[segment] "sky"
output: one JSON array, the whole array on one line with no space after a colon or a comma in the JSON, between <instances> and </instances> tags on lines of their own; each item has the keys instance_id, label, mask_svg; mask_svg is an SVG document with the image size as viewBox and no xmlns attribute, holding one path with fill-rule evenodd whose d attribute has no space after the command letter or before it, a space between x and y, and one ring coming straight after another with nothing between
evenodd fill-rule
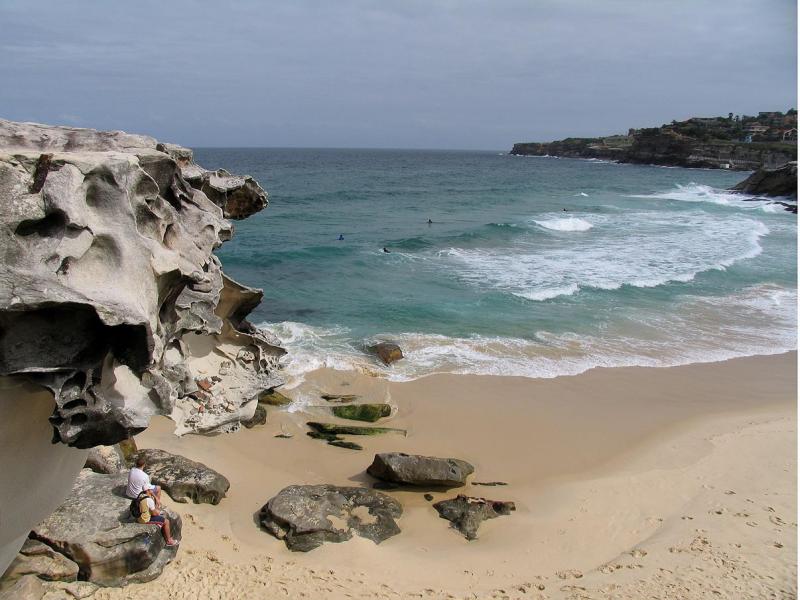
<instances>
[{"instance_id":1,"label":"sky","mask_svg":"<svg viewBox=\"0 0 800 600\"><path fill-rule=\"evenodd\" d=\"M0 0L0 118L143 133L186 146L335 147L509 149L513 143L610 134L696 116L754 114L763 110L786 110L797 105L797 6L793 0L355 0L230 1L174 0L111 2L104 0Z\"/></svg>"}]
</instances>

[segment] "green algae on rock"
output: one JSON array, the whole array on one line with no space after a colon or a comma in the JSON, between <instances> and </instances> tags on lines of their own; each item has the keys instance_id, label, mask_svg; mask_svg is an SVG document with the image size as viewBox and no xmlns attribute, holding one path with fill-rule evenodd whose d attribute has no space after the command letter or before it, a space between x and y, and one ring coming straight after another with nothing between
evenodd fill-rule
<instances>
[{"instance_id":1,"label":"green algae on rock","mask_svg":"<svg viewBox=\"0 0 800 600\"><path fill-rule=\"evenodd\" d=\"M367 436L383 434L393 432L398 433L407 434L407 430L396 428L365 426L343 425L329 423L315 422L311 421L306 424L315 431L323 434L344 435L363 435Z\"/></svg>"},{"instance_id":2,"label":"green algae on rock","mask_svg":"<svg viewBox=\"0 0 800 600\"><path fill-rule=\"evenodd\" d=\"M337 417L345 419L369 422L375 422L381 418L390 416L391 412L391 406L384 403L376 403L374 404L346 405L333 407L332 412Z\"/></svg>"},{"instance_id":3,"label":"green algae on rock","mask_svg":"<svg viewBox=\"0 0 800 600\"><path fill-rule=\"evenodd\" d=\"M292 400L272 388L265 390L258 395L258 404L266 404L272 406L285 406L291 404Z\"/></svg>"}]
</instances>

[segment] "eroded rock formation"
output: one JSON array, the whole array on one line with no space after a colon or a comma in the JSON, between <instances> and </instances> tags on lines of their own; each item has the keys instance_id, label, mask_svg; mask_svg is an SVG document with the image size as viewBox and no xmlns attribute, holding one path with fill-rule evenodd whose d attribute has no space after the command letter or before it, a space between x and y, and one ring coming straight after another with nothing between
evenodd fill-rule
<instances>
[{"instance_id":1,"label":"eroded rock formation","mask_svg":"<svg viewBox=\"0 0 800 600\"><path fill-rule=\"evenodd\" d=\"M10 563L30 529L63 501L86 458L85 448L115 444L145 429L153 415L169 415L176 423L176 433L231 431L254 416L259 392L283 383L276 370L283 351L274 338L252 326L245 317L261 301L262 293L226 278L213 251L233 234L226 217L241 219L267 206L267 195L250 177L238 177L222 171L209 172L193 163L192 151L144 136L0 120L0 398L5 420L0 425L0 467L7 476L0 498L0 572ZM25 489L31 500L22 507L19 502L19 489Z\"/></svg>"},{"instance_id":2,"label":"eroded rock formation","mask_svg":"<svg viewBox=\"0 0 800 600\"><path fill-rule=\"evenodd\" d=\"M250 178L207 172L192 162L191 151L143 136L0 121L0 253L0 375L23 376L51 390L57 405L51 418L55 441L82 448L115 443L145 428L153 414L170 414L178 424L178 433L232 429L253 415L258 392L279 382L274 373L281 350L274 340L248 323L245 317L261 299L261 292L227 279L212 251L232 235L224 214L241 219L266 206L266 193ZM213 200L189 181L213 194Z\"/></svg>"}]
</instances>

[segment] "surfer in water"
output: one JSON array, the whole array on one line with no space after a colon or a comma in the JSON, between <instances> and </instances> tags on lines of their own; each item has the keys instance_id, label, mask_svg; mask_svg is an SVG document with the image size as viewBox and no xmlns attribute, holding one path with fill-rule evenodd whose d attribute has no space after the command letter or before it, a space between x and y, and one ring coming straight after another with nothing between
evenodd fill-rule
<instances>
[{"instance_id":1,"label":"surfer in water","mask_svg":"<svg viewBox=\"0 0 800 600\"><path fill-rule=\"evenodd\" d=\"M338 241L343 241L344 239L344 238L343 234L340 234L338 238Z\"/></svg>"},{"instance_id":2,"label":"surfer in water","mask_svg":"<svg viewBox=\"0 0 800 600\"><path fill-rule=\"evenodd\" d=\"M390 253L390 251L386 248L388 247L383 247L383 249L382 249L384 253Z\"/></svg>"},{"instance_id":3,"label":"surfer in water","mask_svg":"<svg viewBox=\"0 0 800 600\"><path fill-rule=\"evenodd\" d=\"M429 225L433 224L433 221L429 218L427 222Z\"/></svg>"}]
</instances>

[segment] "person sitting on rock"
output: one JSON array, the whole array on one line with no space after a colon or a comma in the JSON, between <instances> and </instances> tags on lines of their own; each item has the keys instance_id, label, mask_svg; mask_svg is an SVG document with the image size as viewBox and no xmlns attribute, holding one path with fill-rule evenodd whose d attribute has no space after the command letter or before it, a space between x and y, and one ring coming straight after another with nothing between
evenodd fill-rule
<instances>
[{"instance_id":1,"label":"person sitting on rock","mask_svg":"<svg viewBox=\"0 0 800 600\"><path fill-rule=\"evenodd\" d=\"M157 509L154 497L145 491L140 494L139 499L139 516L137 520L138 523L155 525L160 528L167 546L172 548L179 543L171 536L170 521Z\"/></svg>"},{"instance_id":2,"label":"person sitting on rock","mask_svg":"<svg viewBox=\"0 0 800 600\"><path fill-rule=\"evenodd\" d=\"M137 499L142 492L146 492L153 497L156 507L161 508L161 486L151 485L149 476L143 471L147 461L143 456L139 456L136 461L135 467L130 470L128 477L128 483L126 491L127 497L131 499Z\"/></svg>"}]
</instances>

